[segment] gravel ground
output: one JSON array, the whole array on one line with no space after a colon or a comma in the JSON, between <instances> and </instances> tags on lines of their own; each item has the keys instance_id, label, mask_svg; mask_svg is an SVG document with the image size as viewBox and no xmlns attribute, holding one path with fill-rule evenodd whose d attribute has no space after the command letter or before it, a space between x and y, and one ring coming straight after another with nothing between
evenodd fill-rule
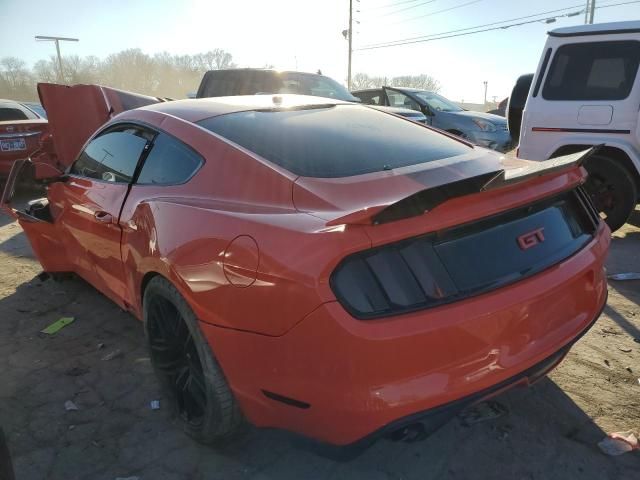
<instances>
[{"instance_id":1,"label":"gravel ground","mask_svg":"<svg viewBox=\"0 0 640 480\"><path fill-rule=\"evenodd\" d=\"M591 331L576 345L562 364L548 377L532 387L512 390L496 399L508 409L508 415L467 427L457 418L422 443L406 444L382 440L351 462L336 462L307 451L291 435L275 430L253 430L242 440L220 451L197 445L184 435L170 417L160 395L143 342L142 325L81 280L40 282L36 277L40 271L19 225L0 213L0 401L0 418L13 456L17 479L107 479L135 476L142 480L183 479L486 479L637 479L640 475L640 451L610 458L599 451L597 444L608 432L640 429L640 342L640 294L640 281L610 282L608 307ZM615 235L608 263L609 272L640 271L640 210L629 225ZM43 337L37 332L62 316L73 316L77 320L52 337ZM71 399L79 410L66 412L64 403ZM150 401L161 399L161 409L151 410ZM115 351L114 359L103 360Z\"/></svg>"}]
</instances>

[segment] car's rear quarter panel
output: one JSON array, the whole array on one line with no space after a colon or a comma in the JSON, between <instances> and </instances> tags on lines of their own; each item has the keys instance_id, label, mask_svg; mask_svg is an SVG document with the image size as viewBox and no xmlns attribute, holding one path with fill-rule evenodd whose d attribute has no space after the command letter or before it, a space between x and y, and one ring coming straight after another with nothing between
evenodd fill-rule
<instances>
[{"instance_id":1,"label":"car's rear quarter panel","mask_svg":"<svg viewBox=\"0 0 640 480\"><path fill-rule=\"evenodd\" d=\"M328 298L320 295L330 289L318 289L317 280L327 277L343 255L370 247L370 240L360 229L346 232L325 227L325 221L294 210L292 200L293 176L224 142L205 130L176 118L141 110L126 115L154 124L191 146L206 160L203 166L187 184L172 186L133 186L119 219L123 229L122 252L130 297L127 302L137 315L141 317L143 282L156 272L170 279L187 299L200 320L206 323L269 335L281 335ZM252 238L258 248L247 250L249 243L237 242L231 250L228 245L241 236ZM252 264L257 257L257 268Z\"/></svg>"}]
</instances>

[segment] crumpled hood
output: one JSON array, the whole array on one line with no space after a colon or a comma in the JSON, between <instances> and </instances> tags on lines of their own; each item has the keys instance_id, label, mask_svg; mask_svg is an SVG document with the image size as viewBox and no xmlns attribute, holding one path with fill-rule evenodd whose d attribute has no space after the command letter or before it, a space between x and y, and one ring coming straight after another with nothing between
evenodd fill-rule
<instances>
[{"instance_id":1,"label":"crumpled hood","mask_svg":"<svg viewBox=\"0 0 640 480\"><path fill-rule=\"evenodd\" d=\"M63 168L69 166L76 158L85 142L103 125L111 119L117 113L147 105L164 101L164 99L148 96L97 85L76 85L72 86L47 83L39 83L37 87L40 100L47 113L49 127L52 137L58 165Z\"/></svg>"}]
</instances>

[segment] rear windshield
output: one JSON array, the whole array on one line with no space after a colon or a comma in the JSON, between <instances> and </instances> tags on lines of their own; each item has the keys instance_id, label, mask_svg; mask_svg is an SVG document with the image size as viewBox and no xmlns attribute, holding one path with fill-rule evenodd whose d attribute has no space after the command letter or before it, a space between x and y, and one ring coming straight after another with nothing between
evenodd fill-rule
<instances>
[{"instance_id":1,"label":"rear windshield","mask_svg":"<svg viewBox=\"0 0 640 480\"><path fill-rule=\"evenodd\" d=\"M225 71L208 72L203 79L203 83L197 97L207 97L287 93L317 96L347 101L359 101L346 88L331 78L316 74L292 72L281 72L254 70Z\"/></svg>"},{"instance_id":2,"label":"rear windshield","mask_svg":"<svg viewBox=\"0 0 640 480\"><path fill-rule=\"evenodd\" d=\"M0 121L7 121L26 120L37 119L37 116L32 112L18 104L8 103L0 104Z\"/></svg>"},{"instance_id":3,"label":"rear windshield","mask_svg":"<svg viewBox=\"0 0 640 480\"><path fill-rule=\"evenodd\" d=\"M357 105L334 105L302 110L252 111L240 112L213 117L197 122L203 127L225 138L298 175L313 177L343 177L387 170L438 160L468 153L471 147L413 122L366 107Z\"/></svg>"}]
</instances>

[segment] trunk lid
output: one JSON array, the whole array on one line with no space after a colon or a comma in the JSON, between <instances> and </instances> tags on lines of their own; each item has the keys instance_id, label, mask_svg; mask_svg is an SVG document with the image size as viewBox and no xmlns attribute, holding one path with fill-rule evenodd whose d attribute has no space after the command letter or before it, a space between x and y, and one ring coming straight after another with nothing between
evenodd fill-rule
<instances>
[{"instance_id":1,"label":"trunk lid","mask_svg":"<svg viewBox=\"0 0 640 480\"><path fill-rule=\"evenodd\" d=\"M435 161L394 170L341 178L320 178L300 177L295 181L293 189L293 200L296 208L327 221L327 225L351 224L372 225L421 215L454 198L463 196L521 181L534 176L541 176L559 169L571 169L581 164L595 149L557 158L553 162L539 163L505 156L483 149L475 149L472 153L458 157Z\"/></svg>"}]
</instances>

